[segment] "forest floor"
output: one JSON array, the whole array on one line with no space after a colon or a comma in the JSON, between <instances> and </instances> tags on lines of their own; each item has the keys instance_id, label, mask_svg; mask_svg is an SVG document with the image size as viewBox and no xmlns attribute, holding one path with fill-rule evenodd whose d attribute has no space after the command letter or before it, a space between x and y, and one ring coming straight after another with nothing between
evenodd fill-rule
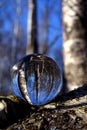
<instances>
[{"instance_id":1,"label":"forest floor","mask_svg":"<svg viewBox=\"0 0 87 130\"><path fill-rule=\"evenodd\" d=\"M87 130L87 85L85 85L75 90L63 95L57 96L57 98L50 103L46 105L38 107L34 107L20 100L15 99L15 101L13 101L12 97L8 98L9 97L0 97L0 100L3 105L4 103L4 109L2 109L2 111L0 107L0 125L1 130Z\"/></svg>"}]
</instances>

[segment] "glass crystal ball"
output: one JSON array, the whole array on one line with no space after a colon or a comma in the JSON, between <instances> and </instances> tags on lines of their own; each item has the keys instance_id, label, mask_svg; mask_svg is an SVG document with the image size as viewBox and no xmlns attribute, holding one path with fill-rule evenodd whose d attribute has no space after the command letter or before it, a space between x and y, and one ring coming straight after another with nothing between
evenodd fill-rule
<instances>
[{"instance_id":1,"label":"glass crystal ball","mask_svg":"<svg viewBox=\"0 0 87 130\"><path fill-rule=\"evenodd\" d=\"M62 75L58 66L54 60L46 56L39 54L30 54L32 55L28 55L23 58L16 64L12 67L11 72L12 90L14 94L15 95L25 100L29 103L37 106L46 104L50 102L60 93L62 86Z\"/></svg>"}]
</instances>

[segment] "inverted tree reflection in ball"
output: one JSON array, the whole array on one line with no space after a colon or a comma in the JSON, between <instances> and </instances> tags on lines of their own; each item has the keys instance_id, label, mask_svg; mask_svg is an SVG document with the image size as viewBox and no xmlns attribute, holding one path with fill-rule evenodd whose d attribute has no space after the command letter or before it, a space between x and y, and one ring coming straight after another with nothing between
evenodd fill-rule
<instances>
[{"instance_id":1,"label":"inverted tree reflection in ball","mask_svg":"<svg viewBox=\"0 0 87 130\"><path fill-rule=\"evenodd\" d=\"M61 89L62 85L62 76L58 67L54 61L50 58L46 56L40 55L29 55L21 59L14 67L13 65L12 72L12 85L15 96L16 95L27 100L30 104L37 105L41 105L45 104L49 102L57 96Z\"/></svg>"}]
</instances>

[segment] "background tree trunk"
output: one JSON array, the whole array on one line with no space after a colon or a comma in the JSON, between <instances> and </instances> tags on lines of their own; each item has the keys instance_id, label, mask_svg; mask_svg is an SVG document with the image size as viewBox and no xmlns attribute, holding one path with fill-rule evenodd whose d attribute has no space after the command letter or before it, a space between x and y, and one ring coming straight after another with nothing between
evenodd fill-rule
<instances>
[{"instance_id":1,"label":"background tree trunk","mask_svg":"<svg viewBox=\"0 0 87 130\"><path fill-rule=\"evenodd\" d=\"M87 11L86 13L87 7L87 1L79 0L64 0L63 3L63 15L64 33L64 61L65 77L67 81L69 91L70 90L71 90L80 86L85 83L87 83Z\"/></svg>"},{"instance_id":2,"label":"background tree trunk","mask_svg":"<svg viewBox=\"0 0 87 130\"><path fill-rule=\"evenodd\" d=\"M27 29L28 27L27 34L27 48L26 52L27 54L32 53L38 53L38 49L37 34L37 1L35 0L29 0L28 2L29 6L28 19L28 25Z\"/></svg>"},{"instance_id":3,"label":"background tree trunk","mask_svg":"<svg viewBox=\"0 0 87 130\"><path fill-rule=\"evenodd\" d=\"M12 58L11 56L12 64L16 64L15 63L17 60L17 44L20 44L18 43L18 39L19 33L18 35L19 31L18 33L19 29L19 22L20 10L21 10L20 5L21 0L16 0L16 6L17 4L16 13L16 18L14 24L13 36L12 49L12 55L11 53Z\"/></svg>"}]
</instances>

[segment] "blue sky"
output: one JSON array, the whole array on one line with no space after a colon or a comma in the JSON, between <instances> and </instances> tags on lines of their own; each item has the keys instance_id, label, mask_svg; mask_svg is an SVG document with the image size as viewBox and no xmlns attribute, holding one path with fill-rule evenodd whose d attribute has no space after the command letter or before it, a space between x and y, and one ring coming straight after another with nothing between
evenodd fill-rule
<instances>
[{"instance_id":1,"label":"blue sky","mask_svg":"<svg viewBox=\"0 0 87 130\"><path fill-rule=\"evenodd\" d=\"M42 0L37 0L37 16L39 31L39 37L38 35L39 40L39 44L41 45L45 38L48 37L47 42L49 43L46 43L50 46L51 43L57 34L59 36L58 38L49 50L49 52L47 54L56 60L57 59L57 62L61 65L59 66L63 65L62 61L61 56L57 56L60 58L56 58L55 49L61 51L58 53L62 53L62 0ZM13 26L14 22L17 18L16 13L16 9L17 5L16 0L8 0L10 1L4 0L0 0L0 22L4 23L0 28L0 33L4 33L7 32L10 37L13 33ZM28 15L28 0L20 0L20 5L19 5L21 10L20 15L18 19L19 23L19 28L24 31L22 38L23 40L23 37L25 42L24 43L26 47L27 41L27 21ZM45 31L43 32L42 33L41 26L44 30L45 20L43 16L44 12L47 7L49 12L48 16L49 26L48 33L50 34L46 34Z\"/></svg>"}]
</instances>

